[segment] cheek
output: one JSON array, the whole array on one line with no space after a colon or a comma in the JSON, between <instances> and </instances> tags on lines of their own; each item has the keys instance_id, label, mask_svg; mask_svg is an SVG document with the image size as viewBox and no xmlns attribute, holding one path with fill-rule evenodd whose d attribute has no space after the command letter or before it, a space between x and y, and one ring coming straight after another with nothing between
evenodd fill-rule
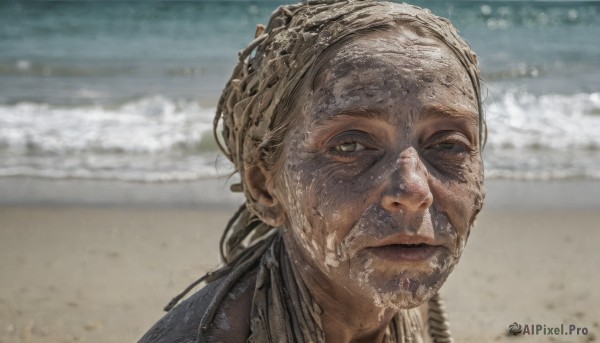
<instances>
[{"instance_id":1,"label":"cheek","mask_svg":"<svg viewBox=\"0 0 600 343\"><path fill-rule=\"evenodd\" d=\"M311 260L323 269L331 259L335 245L336 221L329 218L333 216L343 217L339 212L325 210L326 207L330 207L332 202L331 196L321 180L326 180L323 171L316 168L310 163L310 159L306 159L292 151L292 156L299 156L299 158L289 158L283 172L284 196L286 200L284 206L288 219L287 227L291 232L298 247Z\"/></svg>"},{"instance_id":2,"label":"cheek","mask_svg":"<svg viewBox=\"0 0 600 343\"><path fill-rule=\"evenodd\" d=\"M286 199L284 207L287 214L288 221L285 226L290 230L299 246L305 252L314 260L318 260L321 250L317 241L323 240L318 236L319 231L314 229L312 219L309 215L308 209L312 207L310 203L310 185L305 185L302 181L303 172L301 171L294 173L287 171L283 173L284 193L282 198Z\"/></svg>"},{"instance_id":3,"label":"cheek","mask_svg":"<svg viewBox=\"0 0 600 343\"><path fill-rule=\"evenodd\" d=\"M472 161L471 166L467 171L463 173L462 181L458 181L442 182L437 180L433 182L432 188L439 212L444 213L453 228L456 232L456 243L457 253L460 253L464 247L465 242L476 216L482 208L484 195L483 182L483 175L481 162L478 158L476 161Z\"/></svg>"},{"instance_id":4,"label":"cheek","mask_svg":"<svg viewBox=\"0 0 600 343\"><path fill-rule=\"evenodd\" d=\"M342 170L325 159L304 154L296 158L289 158L283 173L287 199L286 207L288 212L289 226L297 241L311 258L325 270L329 271L330 267L338 267L345 258L346 254L341 249L341 243L363 212L363 206L368 202L369 190L374 187L368 180L375 184L376 178L360 177L349 169Z\"/></svg>"}]
</instances>

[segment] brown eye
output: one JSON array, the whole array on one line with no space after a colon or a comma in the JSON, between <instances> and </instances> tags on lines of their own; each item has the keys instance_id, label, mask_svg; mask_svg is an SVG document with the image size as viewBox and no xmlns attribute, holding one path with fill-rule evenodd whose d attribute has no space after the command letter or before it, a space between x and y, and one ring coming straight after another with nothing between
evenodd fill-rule
<instances>
[{"instance_id":1,"label":"brown eye","mask_svg":"<svg viewBox=\"0 0 600 343\"><path fill-rule=\"evenodd\" d=\"M457 144L452 142L441 142L443 143L439 143L435 145L441 149L446 150L451 150L457 147Z\"/></svg>"},{"instance_id":2,"label":"brown eye","mask_svg":"<svg viewBox=\"0 0 600 343\"><path fill-rule=\"evenodd\" d=\"M474 148L468 138L462 133L454 131L440 131L432 136L429 140L431 143L425 145L426 151L433 153L442 154L448 157L457 157L464 156L473 152Z\"/></svg>"},{"instance_id":3,"label":"brown eye","mask_svg":"<svg viewBox=\"0 0 600 343\"><path fill-rule=\"evenodd\" d=\"M335 150L339 152L345 152L349 153L352 152L356 152L365 150L365 146L357 142L347 142L349 143L345 143L335 146Z\"/></svg>"}]
</instances>

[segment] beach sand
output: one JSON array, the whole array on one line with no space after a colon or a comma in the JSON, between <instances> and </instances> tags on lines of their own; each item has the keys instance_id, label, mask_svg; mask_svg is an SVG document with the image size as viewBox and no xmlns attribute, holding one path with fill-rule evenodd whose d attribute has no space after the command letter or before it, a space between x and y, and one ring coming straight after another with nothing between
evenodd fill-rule
<instances>
[{"instance_id":1,"label":"beach sand","mask_svg":"<svg viewBox=\"0 0 600 343\"><path fill-rule=\"evenodd\" d=\"M8 198L18 193L18 186L0 185L0 264L0 342L134 342L163 314L162 308L170 299L198 277L218 263L218 239L223 228L233 211L233 202L168 206L169 202L136 202L110 206L97 199L80 205L52 200L66 198L59 191L43 204L22 198L11 205ZM479 218L460 263L442 289L456 342L591 342L600 340L600 309L599 272L600 213L597 198L598 182L579 187L589 191L578 194L577 187L549 186L535 194L526 190L540 188L527 183L501 182L488 186L489 204ZM574 324L588 329L586 336L508 336L508 325L513 323L555 326ZM561 198L549 201L553 187L564 188ZM509 193L523 192L523 197L511 202L502 193ZM48 182L41 188L52 189Z\"/></svg>"}]
</instances>

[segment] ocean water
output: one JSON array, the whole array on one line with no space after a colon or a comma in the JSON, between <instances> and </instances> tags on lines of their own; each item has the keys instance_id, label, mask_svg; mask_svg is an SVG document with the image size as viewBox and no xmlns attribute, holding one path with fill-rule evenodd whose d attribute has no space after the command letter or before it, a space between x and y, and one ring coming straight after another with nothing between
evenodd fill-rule
<instances>
[{"instance_id":1,"label":"ocean water","mask_svg":"<svg viewBox=\"0 0 600 343\"><path fill-rule=\"evenodd\" d=\"M212 123L216 100L236 61L237 52L252 40L256 23L266 23L270 14L283 1L220 1L171 2L47 1L0 2L0 177L13 176L112 179L155 182L162 181L192 180L230 174L233 168L218 151L212 137ZM519 179L600 179L600 1L411 1L450 19L479 55L485 87L484 94L489 135L484 154L487 177Z\"/></svg>"}]
</instances>

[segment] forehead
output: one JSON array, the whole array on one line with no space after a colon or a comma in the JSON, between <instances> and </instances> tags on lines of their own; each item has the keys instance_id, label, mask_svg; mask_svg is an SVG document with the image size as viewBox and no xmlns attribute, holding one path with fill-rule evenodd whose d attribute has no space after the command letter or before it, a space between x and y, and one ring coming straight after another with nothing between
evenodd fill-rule
<instances>
[{"instance_id":1,"label":"forehead","mask_svg":"<svg viewBox=\"0 0 600 343\"><path fill-rule=\"evenodd\" d=\"M355 35L332 47L323 54L313 70L312 84L313 104L317 113L326 114L345 107L375 107L397 103L402 107L417 111L419 106L453 108L456 113L464 112L468 115L478 116L477 102L471 81L467 72L451 50L443 43L437 39L411 29L402 27L375 31Z\"/></svg>"},{"instance_id":2,"label":"forehead","mask_svg":"<svg viewBox=\"0 0 600 343\"><path fill-rule=\"evenodd\" d=\"M448 78L471 86L467 72L450 49L438 39L428 36L423 32L417 32L409 27L394 27L354 35L333 46L321 56L314 71L313 88L326 87L333 81L352 74L359 76L366 81L373 71L381 70L405 78L413 76L418 80L425 77L424 81L430 81L431 76L442 74Z\"/></svg>"}]
</instances>

